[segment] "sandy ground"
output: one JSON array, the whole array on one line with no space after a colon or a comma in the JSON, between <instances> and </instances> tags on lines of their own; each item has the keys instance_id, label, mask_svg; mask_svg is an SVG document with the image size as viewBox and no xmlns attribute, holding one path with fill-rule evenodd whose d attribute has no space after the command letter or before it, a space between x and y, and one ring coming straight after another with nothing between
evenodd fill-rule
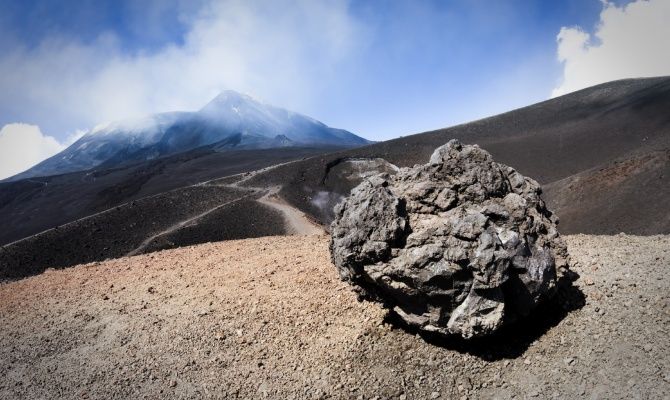
<instances>
[{"instance_id":1,"label":"sandy ground","mask_svg":"<svg viewBox=\"0 0 670 400\"><path fill-rule=\"evenodd\" d=\"M465 398L523 398L664 399L670 392L669 288L670 236L572 236L567 238L580 278L553 303L547 305L534 318L489 341L467 343L420 337L397 327L376 304L358 301L348 287L339 280L328 254L328 236L270 237L201 245L74 267L0 285L0 399L73 398L359 398L364 399Z\"/></svg>"}]
</instances>

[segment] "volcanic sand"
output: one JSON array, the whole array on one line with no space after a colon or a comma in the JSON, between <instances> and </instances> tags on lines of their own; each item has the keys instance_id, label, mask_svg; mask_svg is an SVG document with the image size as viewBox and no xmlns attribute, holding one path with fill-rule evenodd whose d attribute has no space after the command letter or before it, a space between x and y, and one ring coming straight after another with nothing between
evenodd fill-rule
<instances>
[{"instance_id":1,"label":"volcanic sand","mask_svg":"<svg viewBox=\"0 0 670 400\"><path fill-rule=\"evenodd\" d=\"M329 259L327 235L270 237L211 243L53 270L36 276L0 285L0 399L64 398L378 398L631 398L666 399L670 391L669 284L666 274L670 259L670 236L570 236L566 237L579 279L533 317L491 340L472 342L421 337L397 327L376 303L359 302L348 286L340 281Z\"/></svg>"}]
</instances>

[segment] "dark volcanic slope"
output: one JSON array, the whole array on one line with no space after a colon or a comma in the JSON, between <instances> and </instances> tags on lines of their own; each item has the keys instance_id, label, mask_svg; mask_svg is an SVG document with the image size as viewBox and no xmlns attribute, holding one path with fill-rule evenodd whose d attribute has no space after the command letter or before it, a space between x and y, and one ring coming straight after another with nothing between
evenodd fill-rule
<instances>
[{"instance_id":1,"label":"dark volcanic slope","mask_svg":"<svg viewBox=\"0 0 670 400\"><path fill-rule=\"evenodd\" d=\"M60 268L78 264L204 242L282 234L284 230L283 218L280 213L254 201L261 193L248 190L217 186L192 186L141 199L27 238L0 248L0 281L25 277L44 271L47 267Z\"/></svg>"},{"instance_id":2,"label":"dark volcanic slope","mask_svg":"<svg viewBox=\"0 0 670 400\"><path fill-rule=\"evenodd\" d=\"M250 181L253 185L283 183L282 195L293 204L325 223L330 222L332 205L358 181L354 179L347 182L330 179L330 171L345 159L381 157L399 166L410 166L417 163L425 163L435 148L455 137L465 143L475 143L492 153L497 161L513 166L523 174L534 178L548 188L545 198L563 219L560 228L563 233L617 233L621 231L634 234L668 233L670 229L667 210L668 200L668 152L670 141L670 77L610 82L497 116L450 128L419 134L360 148L321 156L275 169ZM602 170L616 170L617 163L638 163L645 159L643 169L632 171L624 181L615 174L597 174ZM581 183L577 199L575 183L570 184L570 177L576 178L579 173Z\"/></svg>"},{"instance_id":3,"label":"dark volcanic slope","mask_svg":"<svg viewBox=\"0 0 670 400\"><path fill-rule=\"evenodd\" d=\"M561 217L561 224L568 227L574 232L590 232L598 234L611 234L620 231L634 231L639 234L651 235L661 232L667 233L670 226L670 213L668 209L670 202L670 149L652 152L612 162L546 185L545 192L552 208Z\"/></svg>"},{"instance_id":4,"label":"dark volcanic slope","mask_svg":"<svg viewBox=\"0 0 670 400\"><path fill-rule=\"evenodd\" d=\"M435 148L455 137L465 143L476 143L492 153L497 161L510 165L543 184L548 205L562 218L561 233L625 233L642 234L670 233L669 201L670 195L670 77L611 82L501 115L446 129L406 137L355 149L325 154L326 149L282 149L219 153L207 148L128 167L0 184L0 218L9 229L0 230L1 244L113 207L110 211L66 225L0 248L0 280L30 275L50 267L61 267L128 254L210 241L285 233L282 215L253 200L263 195L263 188L281 186L280 195L291 204L323 223L331 222L333 205L367 174L376 171L392 171L394 167L383 159L402 167L425 162ZM220 177L210 184L228 185L241 179L230 175L303 158L250 176L242 184L249 190L227 187L186 187L196 183Z\"/></svg>"},{"instance_id":5,"label":"dark volcanic slope","mask_svg":"<svg viewBox=\"0 0 670 400\"><path fill-rule=\"evenodd\" d=\"M198 220L198 223L187 226L165 235L154 241L147 247L146 252L150 252L172 248L209 242L277 235L284 235L286 231L282 217L278 212L250 198L245 198L217 210Z\"/></svg>"},{"instance_id":6,"label":"dark volcanic slope","mask_svg":"<svg viewBox=\"0 0 670 400\"><path fill-rule=\"evenodd\" d=\"M145 163L98 171L80 172L56 176L28 179L14 182L0 183L0 220L5 228L0 231L0 244L5 244L116 206L126 202L215 178L246 172L328 151L333 148L287 148L268 150L254 150L219 152L206 148L197 150Z\"/></svg>"}]
</instances>

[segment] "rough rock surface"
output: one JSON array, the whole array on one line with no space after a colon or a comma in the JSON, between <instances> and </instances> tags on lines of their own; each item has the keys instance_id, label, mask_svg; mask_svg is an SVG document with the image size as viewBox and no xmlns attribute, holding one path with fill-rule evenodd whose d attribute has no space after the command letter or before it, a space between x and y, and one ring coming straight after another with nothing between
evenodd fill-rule
<instances>
[{"instance_id":1,"label":"rough rock surface","mask_svg":"<svg viewBox=\"0 0 670 400\"><path fill-rule=\"evenodd\" d=\"M400 316L408 324L425 331L459 335L466 338L490 334L505 324L526 315L543 299L553 294L558 276L567 270L567 249L556 228L557 221L540 197L541 189L537 182L520 174L512 168L495 162L490 154L476 146L467 146L453 140L434 151L427 164L399 170L396 174L380 174L367 179L353 190L348 198L336 207L336 217L331 226L331 254L341 278L353 285L362 297L381 302Z\"/></svg>"}]
</instances>

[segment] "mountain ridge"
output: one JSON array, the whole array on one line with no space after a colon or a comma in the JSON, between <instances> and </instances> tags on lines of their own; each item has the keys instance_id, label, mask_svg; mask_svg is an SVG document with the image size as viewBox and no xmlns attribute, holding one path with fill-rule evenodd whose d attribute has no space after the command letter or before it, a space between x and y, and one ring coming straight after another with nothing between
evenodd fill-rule
<instances>
[{"instance_id":1,"label":"mountain ridge","mask_svg":"<svg viewBox=\"0 0 670 400\"><path fill-rule=\"evenodd\" d=\"M56 175L99 167L108 168L131 162L150 160L195 149L199 147L221 143L213 147L219 151L234 149L263 149L279 147L304 147L325 146L354 147L372 143L348 131L330 127L308 116L261 102L247 95L230 90L222 92L198 111L191 112L179 111L160 113L98 125L61 152L6 180L11 181L34 177Z\"/></svg>"}]
</instances>

